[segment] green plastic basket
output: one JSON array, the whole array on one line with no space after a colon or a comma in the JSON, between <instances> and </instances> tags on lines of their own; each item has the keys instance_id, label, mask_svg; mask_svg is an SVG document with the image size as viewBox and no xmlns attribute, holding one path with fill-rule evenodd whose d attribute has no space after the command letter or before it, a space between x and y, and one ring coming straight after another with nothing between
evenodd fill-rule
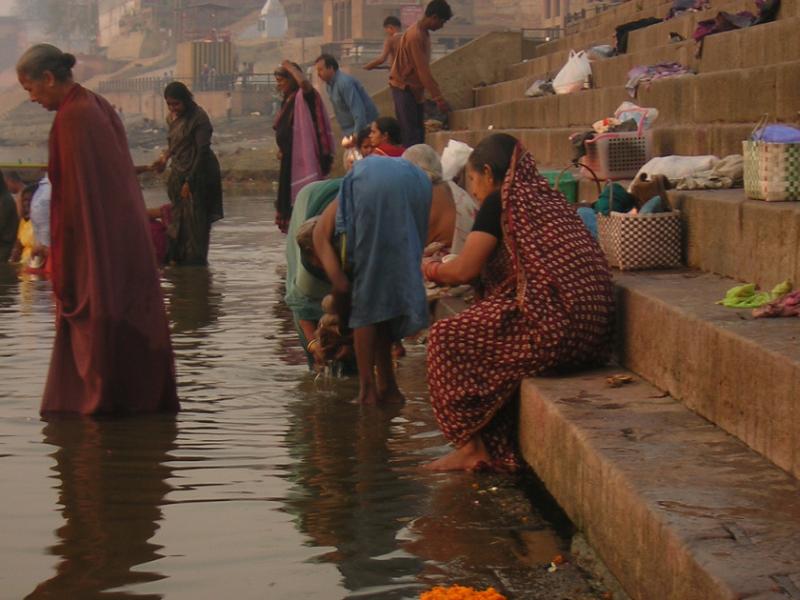
<instances>
[{"instance_id":1,"label":"green plastic basket","mask_svg":"<svg viewBox=\"0 0 800 600\"><path fill-rule=\"evenodd\" d=\"M561 176L557 190L564 194L568 202L573 203L577 202L578 196L578 182L571 172L567 171L560 175ZM555 188L556 181L559 177L560 171L542 171L541 174L548 182L550 186Z\"/></svg>"}]
</instances>

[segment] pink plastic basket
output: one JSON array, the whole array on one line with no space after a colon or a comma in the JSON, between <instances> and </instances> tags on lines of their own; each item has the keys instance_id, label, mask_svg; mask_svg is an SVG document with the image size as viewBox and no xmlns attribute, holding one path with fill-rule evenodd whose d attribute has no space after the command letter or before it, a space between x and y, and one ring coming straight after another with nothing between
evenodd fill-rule
<instances>
[{"instance_id":1,"label":"pink plastic basket","mask_svg":"<svg viewBox=\"0 0 800 600\"><path fill-rule=\"evenodd\" d=\"M582 159L595 173L600 180L609 180L628 179L633 178L642 166L652 158L652 130L644 131L600 134L593 139L585 142L586 155ZM585 177L590 175L584 171Z\"/></svg>"}]
</instances>

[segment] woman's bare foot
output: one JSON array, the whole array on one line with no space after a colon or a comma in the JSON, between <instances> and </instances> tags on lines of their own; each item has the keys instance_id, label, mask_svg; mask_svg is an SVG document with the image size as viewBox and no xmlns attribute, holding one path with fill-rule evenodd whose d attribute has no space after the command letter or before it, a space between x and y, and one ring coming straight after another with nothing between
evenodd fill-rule
<instances>
[{"instance_id":1,"label":"woman's bare foot","mask_svg":"<svg viewBox=\"0 0 800 600\"><path fill-rule=\"evenodd\" d=\"M378 395L382 404L403 404L407 401L405 397L396 385L394 385L380 391Z\"/></svg>"},{"instance_id":2,"label":"woman's bare foot","mask_svg":"<svg viewBox=\"0 0 800 600\"><path fill-rule=\"evenodd\" d=\"M483 464L491 463L491 458L485 446L479 436L475 436L463 446L434 461L432 461L423 467L433 471L472 471L477 469Z\"/></svg>"},{"instance_id":3,"label":"woman's bare foot","mask_svg":"<svg viewBox=\"0 0 800 600\"><path fill-rule=\"evenodd\" d=\"M358 403L368 405L377 405L381 399L375 387L368 385L360 385L359 394L356 400Z\"/></svg>"}]
</instances>

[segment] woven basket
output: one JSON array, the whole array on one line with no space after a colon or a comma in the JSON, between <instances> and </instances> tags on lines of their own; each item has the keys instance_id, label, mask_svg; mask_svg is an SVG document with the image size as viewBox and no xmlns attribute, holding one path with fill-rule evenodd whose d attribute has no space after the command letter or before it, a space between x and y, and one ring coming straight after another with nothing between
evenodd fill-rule
<instances>
[{"instance_id":1,"label":"woven basket","mask_svg":"<svg viewBox=\"0 0 800 600\"><path fill-rule=\"evenodd\" d=\"M768 201L795 201L800 200L800 144L793 144L773 143L758 141L743 141L745 192L749 198Z\"/></svg>"},{"instance_id":2,"label":"woven basket","mask_svg":"<svg viewBox=\"0 0 800 600\"><path fill-rule=\"evenodd\" d=\"M682 225L679 211L674 210L669 212L638 215L615 212L611 212L609 216L598 215L597 220L600 245L604 252L610 265L623 270L670 268L682 266Z\"/></svg>"},{"instance_id":3,"label":"woven basket","mask_svg":"<svg viewBox=\"0 0 800 600\"><path fill-rule=\"evenodd\" d=\"M583 159L601 180L616 180L633 178L638 172L640 168L652 158L652 130L636 132L610 133L597 135L594 139L585 142L586 155Z\"/></svg>"}]
</instances>

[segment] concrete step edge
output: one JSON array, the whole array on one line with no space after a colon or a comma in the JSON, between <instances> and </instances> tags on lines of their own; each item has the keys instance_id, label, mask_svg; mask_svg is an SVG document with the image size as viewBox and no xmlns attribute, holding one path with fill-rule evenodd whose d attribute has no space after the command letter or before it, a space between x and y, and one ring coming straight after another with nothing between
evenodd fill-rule
<instances>
[{"instance_id":1,"label":"concrete step edge","mask_svg":"<svg viewBox=\"0 0 800 600\"><path fill-rule=\"evenodd\" d=\"M800 382L800 318L754 319L750 310L727 308L717 304L726 291L741 282L712 274L688 270L679 272L639 272L617 273L615 277L618 301L618 356L622 364L670 394L689 408L737 438L771 462L796 477L800 476L800 421L793 414Z\"/></svg>"},{"instance_id":2,"label":"concrete step edge","mask_svg":"<svg viewBox=\"0 0 800 600\"><path fill-rule=\"evenodd\" d=\"M634 600L729 600L733 598L785 599L800 580L800 483L730 436L642 380L616 389L608 388L605 377L622 372L611 368L569 377L527 379L521 389L520 442L523 455L551 493Z\"/></svg>"}]
</instances>

